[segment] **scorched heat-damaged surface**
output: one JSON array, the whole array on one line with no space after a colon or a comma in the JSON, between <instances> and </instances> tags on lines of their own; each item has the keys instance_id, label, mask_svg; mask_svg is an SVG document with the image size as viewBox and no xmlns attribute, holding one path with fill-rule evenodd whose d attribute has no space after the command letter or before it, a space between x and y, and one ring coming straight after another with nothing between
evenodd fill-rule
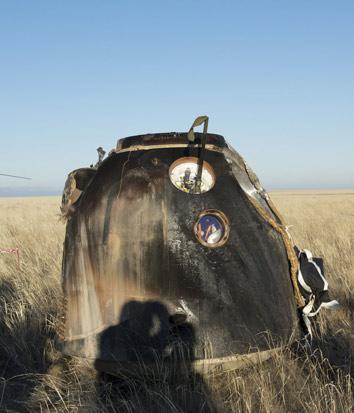
<instances>
[{"instance_id":1,"label":"scorched heat-damaged surface","mask_svg":"<svg viewBox=\"0 0 354 413\"><path fill-rule=\"evenodd\" d=\"M193 358L220 357L248 352L253 345L265 350L267 346L263 333L267 331L280 340L285 340L298 331L298 321L287 255L282 237L259 212L250 201L252 197L261 209L278 223L279 219L269 206L256 178L240 156L226 144L222 136L208 134L204 159L211 168L212 188L202 193L184 192L170 180L170 166L182 157L198 158L201 134L194 145L188 145L186 133L148 135L126 138L103 162L81 196L68 223L64 250L63 281L66 304L64 336L64 349L67 353L104 360L132 361L139 357L148 359L156 354L167 358L173 351L173 343L177 340L184 342L193 352ZM186 178L179 184L188 186L188 170Z\"/></svg>"}]
</instances>

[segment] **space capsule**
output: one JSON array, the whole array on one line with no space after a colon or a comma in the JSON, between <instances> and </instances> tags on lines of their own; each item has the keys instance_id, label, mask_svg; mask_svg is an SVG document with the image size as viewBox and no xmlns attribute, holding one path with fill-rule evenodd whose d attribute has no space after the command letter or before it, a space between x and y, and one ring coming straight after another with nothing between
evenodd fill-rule
<instances>
[{"instance_id":1,"label":"space capsule","mask_svg":"<svg viewBox=\"0 0 354 413\"><path fill-rule=\"evenodd\" d=\"M274 347L300 335L298 307L303 304L296 278L297 260L291 240L279 214L254 173L239 154L226 142L223 136L207 132L207 117L198 117L189 132L157 133L127 137L118 141L117 147L94 167L78 169L69 174L63 196L62 212L67 218L62 275L65 300L62 339L64 353L94 360L98 369L110 372L116 366L139 362L149 363L157 359L166 363L181 356L190 358L195 366L237 365L241 359L269 353L269 335ZM204 133L196 133L193 128L204 123Z\"/></svg>"}]
</instances>

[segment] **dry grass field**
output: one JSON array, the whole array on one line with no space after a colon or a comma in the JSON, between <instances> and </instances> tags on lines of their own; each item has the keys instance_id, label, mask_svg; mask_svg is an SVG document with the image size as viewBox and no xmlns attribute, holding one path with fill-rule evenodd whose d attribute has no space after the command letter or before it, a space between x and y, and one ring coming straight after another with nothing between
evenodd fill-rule
<instances>
[{"instance_id":1,"label":"dry grass field","mask_svg":"<svg viewBox=\"0 0 354 413\"><path fill-rule=\"evenodd\" d=\"M131 380L127 383L115 382L96 375L92 368L77 360L63 358L55 348L56 335L61 301L60 278L61 259L64 225L59 219L59 198L0 198L0 248L20 247L21 269L17 268L15 255L0 253L0 412L192 412L313 412L349 412L353 410L353 346L354 299L352 293L354 285L354 191L274 192L272 197L285 219L297 244L325 258L326 272L332 294L342 305L335 313L324 309L317 320L316 335L312 349L287 346L270 361L241 370L202 378L196 376L176 382L165 380Z\"/></svg>"}]
</instances>

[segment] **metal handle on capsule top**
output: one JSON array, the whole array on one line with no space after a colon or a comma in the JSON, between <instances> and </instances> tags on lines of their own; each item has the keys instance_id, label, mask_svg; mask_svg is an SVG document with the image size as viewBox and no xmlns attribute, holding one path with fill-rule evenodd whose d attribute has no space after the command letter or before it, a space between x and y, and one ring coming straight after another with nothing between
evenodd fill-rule
<instances>
[{"instance_id":1,"label":"metal handle on capsule top","mask_svg":"<svg viewBox=\"0 0 354 413\"><path fill-rule=\"evenodd\" d=\"M188 132L188 139L191 144L195 141L194 127L200 126L200 125L204 124L203 131L202 141L202 145L198 157L198 169L197 174L195 180L195 186L194 191L198 193L200 192L201 188L202 176L204 157L205 146L208 127L208 123L209 119L208 116L200 116L196 118Z\"/></svg>"},{"instance_id":2,"label":"metal handle on capsule top","mask_svg":"<svg viewBox=\"0 0 354 413\"><path fill-rule=\"evenodd\" d=\"M203 135L207 135L209 117L204 115L205 116L200 116L195 119L192 125L189 130L188 134L188 138L189 142L193 143L195 140L194 128L203 124L204 124L203 131Z\"/></svg>"}]
</instances>

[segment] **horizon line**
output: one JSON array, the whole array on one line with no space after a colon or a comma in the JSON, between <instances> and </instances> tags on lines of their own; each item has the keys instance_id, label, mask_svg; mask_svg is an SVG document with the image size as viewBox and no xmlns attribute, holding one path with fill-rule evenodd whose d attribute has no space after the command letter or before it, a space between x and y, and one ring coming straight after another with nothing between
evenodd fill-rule
<instances>
[{"instance_id":1,"label":"horizon line","mask_svg":"<svg viewBox=\"0 0 354 413\"><path fill-rule=\"evenodd\" d=\"M288 188L283 188L266 189L267 193L287 192L322 192L326 191L329 192L333 192L354 191L354 187L304 187ZM26 192L14 194L7 193L1 195L1 187L0 190L0 198L26 198L49 197L62 197L62 191L58 192L59 191L50 191L36 192L30 193L32 192Z\"/></svg>"}]
</instances>

